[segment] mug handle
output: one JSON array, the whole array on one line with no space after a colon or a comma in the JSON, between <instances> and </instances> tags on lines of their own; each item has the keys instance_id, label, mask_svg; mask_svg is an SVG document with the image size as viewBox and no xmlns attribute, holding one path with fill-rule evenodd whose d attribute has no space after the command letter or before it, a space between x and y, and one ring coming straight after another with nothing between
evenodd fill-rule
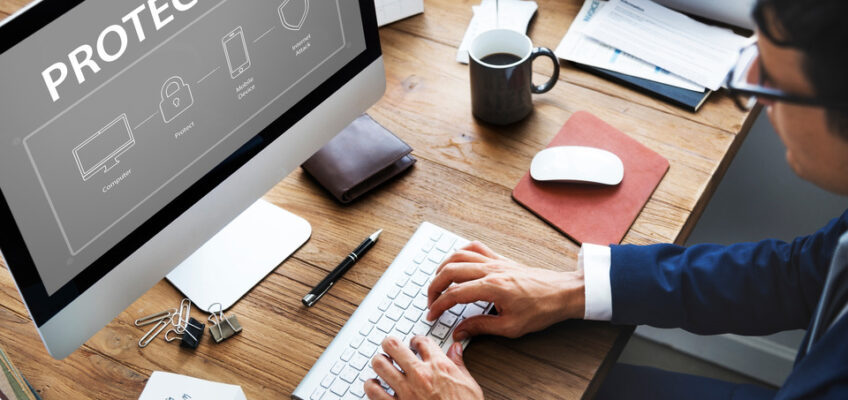
<instances>
[{"instance_id":1,"label":"mug handle","mask_svg":"<svg viewBox=\"0 0 848 400\"><path fill-rule=\"evenodd\" d=\"M537 47L533 49L530 58L531 64L538 56L547 56L552 60L554 67L552 77L545 84L538 86L530 84L532 93L537 94L545 93L552 89L557 81L559 76L559 60L553 51L545 47Z\"/></svg>"}]
</instances>

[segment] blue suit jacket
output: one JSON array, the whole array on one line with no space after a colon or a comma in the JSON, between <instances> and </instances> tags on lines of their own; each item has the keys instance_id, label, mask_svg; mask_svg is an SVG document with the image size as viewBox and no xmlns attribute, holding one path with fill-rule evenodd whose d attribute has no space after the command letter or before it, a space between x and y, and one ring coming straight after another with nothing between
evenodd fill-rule
<instances>
[{"instance_id":1,"label":"blue suit jacket","mask_svg":"<svg viewBox=\"0 0 848 400\"><path fill-rule=\"evenodd\" d=\"M612 246L610 272L614 323L629 324L643 324L664 328L681 328L697 334L732 333L746 335L765 335L785 330L810 328L839 237L848 230L848 210L843 215L812 235L798 238L789 243L775 240L729 245L698 245L687 248L667 244L647 246ZM791 374L775 396L781 399L808 398L848 398L848 318L843 318L834 325L805 353L809 336L805 338ZM738 394L748 393L742 389Z\"/></svg>"}]
</instances>

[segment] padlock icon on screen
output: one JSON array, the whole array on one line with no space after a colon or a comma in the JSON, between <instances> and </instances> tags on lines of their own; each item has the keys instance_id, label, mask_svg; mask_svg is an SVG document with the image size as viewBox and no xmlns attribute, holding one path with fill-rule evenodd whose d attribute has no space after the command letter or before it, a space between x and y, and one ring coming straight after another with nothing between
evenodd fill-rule
<instances>
[{"instance_id":1,"label":"padlock icon on screen","mask_svg":"<svg viewBox=\"0 0 848 400\"><path fill-rule=\"evenodd\" d=\"M160 108L161 114L165 123L169 123L192 106L194 101L189 85L185 83L183 79L177 75L168 79L161 88L161 97Z\"/></svg>"}]
</instances>

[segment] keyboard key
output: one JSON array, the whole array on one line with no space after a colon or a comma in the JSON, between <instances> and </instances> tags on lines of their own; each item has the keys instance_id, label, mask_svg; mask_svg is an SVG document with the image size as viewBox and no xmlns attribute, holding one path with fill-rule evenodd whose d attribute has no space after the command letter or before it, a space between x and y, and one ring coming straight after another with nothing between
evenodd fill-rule
<instances>
[{"instance_id":1,"label":"keyboard key","mask_svg":"<svg viewBox=\"0 0 848 400\"><path fill-rule=\"evenodd\" d=\"M385 316L394 321L398 321L401 317L403 314L404 310L395 305L396 306L392 306L386 313Z\"/></svg>"},{"instance_id":2,"label":"keyboard key","mask_svg":"<svg viewBox=\"0 0 848 400\"><path fill-rule=\"evenodd\" d=\"M415 335L426 335L429 331L431 326L424 323L419 321L419 322L415 324L413 328L411 333Z\"/></svg>"},{"instance_id":3,"label":"keyboard key","mask_svg":"<svg viewBox=\"0 0 848 400\"><path fill-rule=\"evenodd\" d=\"M331 369L331 373L335 375L337 375L341 372L344 367L345 366L343 362L339 361L337 361L333 366Z\"/></svg>"},{"instance_id":4,"label":"keyboard key","mask_svg":"<svg viewBox=\"0 0 848 400\"><path fill-rule=\"evenodd\" d=\"M350 360L355 353L355 350L349 347L344 350L344 351L341 356L341 360L345 362L351 361Z\"/></svg>"},{"instance_id":5,"label":"keyboard key","mask_svg":"<svg viewBox=\"0 0 848 400\"><path fill-rule=\"evenodd\" d=\"M410 307L412 308L407 309L405 313L404 314L404 318L413 322L417 322L421 317L423 313L422 311L414 307Z\"/></svg>"},{"instance_id":6,"label":"keyboard key","mask_svg":"<svg viewBox=\"0 0 848 400\"><path fill-rule=\"evenodd\" d=\"M356 349L361 345L365 338L364 336L358 336L351 341L349 345L351 348Z\"/></svg>"},{"instance_id":7,"label":"keyboard key","mask_svg":"<svg viewBox=\"0 0 848 400\"><path fill-rule=\"evenodd\" d=\"M388 309L392 302L391 303L391 299L385 298L387 299L383 299L381 303L377 306L379 310L384 312Z\"/></svg>"},{"instance_id":8,"label":"keyboard key","mask_svg":"<svg viewBox=\"0 0 848 400\"><path fill-rule=\"evenodd\" d=\"M426 258L427 254L423 252L418 254L417 254L413 261L416 264L421 264Z\"/></svg>"},{"instance_id":9,"label":"keyboard key","mask_svg":"<svg viewBox=\"0 0 848 400\"><path fill-rule=\"evenodd\" d=\"M446 257L446 253L436 251L434 252L430 252L428 258L428 260L433 262L437 264L441 264L441 263Z\"/></svg>"},{"instance_id":10,"label":"keyboard key","mask_svg":"<svg viewBox=\"0 0 848 400\"><path fill-rule=\"evenodd\" d=\"M374 311L369 318L369 321L372 323L376 324L380 319L382 317L382 313L377 311Z\"/></svg>"},{"instance_id":11,"label":"keyboard key","mask_svg":"<svg viewBox=\"0 0 848 400\"><path fill-rule=\"evenodd\" d=\"M412 282L419 287L423 287L429 278L429 275L423 272L419 271L411 278Z\"/></svg>"},{"instance_id":12,"label":"keyboard key","mask_svg":"<svg viewBox=\"0 0 848 400\"><path fill-rule=\"evenodd\" d=\"M423 318L419 321L421 322L429 326L430 326L434 325L435 321L429 321L425 318Z\"/></svg>"},{"instance_id":13,"label":"keyboard key","mask_svg":"<svg viewBox=\"0 0 848 400\"><path fill-rule=\"evenodd\" d=\"M445 325L449 327L454 325L456 322L458 318L458 316L448 312L444 312L441 316L438 321L440 323Z\"/></svg>"},{"instance_id":14,"label":"keyboard key","mask_svg":"<svg viewBox=\"0 0 848 400\"><path fill-rule=\"evenodd\" d=\"M361 398L365 395L363 382L361 380L360 382L356 382L350 386L349 394L358 397L356 398Z\"/></svg>"},{"instance_id":15,"label":"keyboard key","mask_svg":"<svg viewBox=\"0 0 848 400\"><path fill-rule=\"evenodd\" d=\"M332 384L335 379L335 376L331 374L329 374L322 380L321 385L322 387L327 388Z\"/></svg>"},{"instance_id":16,"label":"keyboard key","mask_svg":"<svg viewBox=\"0 0 848 400\"><path fill-rule=\"evenodd\" d=\"M382 333L379 325L377 329L371 332L368 337L368 341L374 344L379 345L380 345L385 338L386 335L383 331Z\"/></svg>"},{"instance_id":17,"label":"keyboard key","mask_svg":"<svg viewBox=\"0 0 848 400\"><path fill-rule=\"evenodd\" d=\"M444 340L449 332L450 332L450 327L444 325L440 323L436 324L430 334L435 337L441 340Z\"/></svg>"},{"instance_id":18,"label":"keyboard key","mask_svg":"<svg viewBox=\"0 0 848 400\"><path fill-rule=\"evenodd\" d=\"M456 239L449 237L443 237L438 243L436 247L436 249L444 253L446 253L450 251L453 247L453 246L456 241Z\"/></svg>"},{"instance_id":19,"label":"keyboard key","mask_svg":"<svg viewBox=\"0 0 848 400\"><path fill-rule=\"evenodd\" d=\"M489 303L484 301L478 301L473 304L475 304L482 308L484 308L488 307Z\"/></svg>"},{"instance_id":20,"label":"keyboard key","mask_svg":"<svg viewBox=\"0 0 848 400\"><path fill-rule=\"evenodd\" d=\"M388 293L388 298L391 299L395 299L399 294L402 288L395 286L391 288Z\"/></svg>"},{"instance_id":21,"label":"keyboard key","mask_svg":"<svg viewBox=\"0 0 848 400\"><path fill-rule=\"evenodd\" d=\"M378 346L369 342L367 342L362 345L358 350L360 354L366 357L371 358L375 353L378 347Z\"/></svg>"},{"instance_id":22,"label":"keyboard key","mask_svg":"<svg viewBox=\"0 0 848 400\"><path fill-rule=\"evenodd\" d=\"M349 366L342 371L342 373L338 377L348 383L353 383L356 379L358 377L359 371Z\"/></svg>"},{"instance_id":23,"label":"keyboard key","mask_svg":"<svg viewBox=\"0 0 848 400\"><path fill-rule=\"evenodd\" d=\"M419 296L414 299L412 305L416 308L420 310L424 310L427 308L428 302L426 295L425 294L427 293L421 293L423 294Z\"/></svg>"},{"instance_id":24,"label":"keyboard key","mask_svg":"<svg viewBox=\"0 0 848 400\"><path fill-rule=\"evenodd\" d=\"M371 366L366 366L362 371L359 376L359 380L364 382L365 381L376 378L376 374L373 370Z\"/></svg>"},{"instance_id":25,"label":"keyboard key","mask_svg":"<svg viewBox=\"0 0 848 400\"><path fill-rule=\"evenodd\" d=\"M437 230L436 229L430 237L430 240L434 242L436 242L440 240L442 238L443 234L441 231Z\"/></svg>"},{"instance_id":26,"label":"keyboard key","mask_svg":"<svg viewBox=\"0 0 848 400\"><path fill-rule=\"evenodd\" d=\"M389 318L383 318L377 326L377 329L382 332L387 333L391 331L395 324L395 323L396 322Z\"/></svg>"},{"instance_id":27,"label":"keyboard key","mask_svg":"<svg viewBox=\"0 0 848 400\"><path fill-rule=\"evenodd\" d=\"M370 359L370 357L363 356L362 354L356 354L351 361L349 365L358 370L362 370L368 363Z\"/></svg>"},{"instance_id":28,"label":"keyboard key","mask_svg":"<svg viewBox=\"0 0 848 400\"><path fill-rule=\"evenodd\" d=\"M343 400L358 400L362 397L361 396L357 396L352 393L351 391L353 387L352 385L348 392L342 399Z\"/></svg>"},{"instance_id":29,"label":"keyboard key","mask_svg":"<svg viewBox=\"0 0 848 400\"><path fill-rule=\"evenodd\" d=\"M400 296L395 300L395 304L402 309L408 309L411 304L413 300L413 298L405 294L404 294Z\"/></svg>"},{"instance_id":30,"label":"keyboard key","mask_svg":"<svg viewBox=\"0 0 848 400\"><path fill-rule=\"evenodd\" d=\"M429 253L435 247L436 243L437 242L431 241L427 241L423 244L422 249L425 253Z\"/></svg>"},{"instance_id":31,"label":"keyboard key","mask_svg":"<svg viewBox=\"0 0 848 400\"><path fill-rule=\"evenodd\" d=\"M364 336L366 336L370 333L373 328L374 325L369 323L367 324L366 324L360 329L359 333Z\"/></svg>"},{"instance_id":32,"label":"keyboard key","mask_svg":"<svg viewBox=\"0 0 848 400\"><path fill-rule=\"evenodd\" d=\"M336 380L330 389L331 392L339 396L341 396L345 394L349 386L349 384L348 383L341 380Z\"/></svg>"},{"instance_id":33,"label":"keyboard key","mask_svg":"<svg viewBox=\"0 0 848 400\"><path fill-rule=\"evenodd\" d=\"M319 387L314 391L313 392L310 397L310 400L321 400L326 391L326 390L323 389Z\"/></svg>"},{"instance_id":34,"label":"keyboard key","mask_svg":"<svg viewBox=\"0 0 848 400\"><path fill-rule=\"evenodd\" d=\"M465 304L456 304L448 310L450 312L458 316L461 315L466 306Z\"/></svg>"},{"instance_id":35,"label":"keyboard key","mask_svg":"<svg viewBox=\"0 0 848 400\"><path fill-rule=\"evenodd\" d=\"M418 295L421 290L422 289L418 286L414 284L409 284L405 287L404 288L403 293L408 296L414 298Z\"/></svg>"},{"instance_id":36,"label":"keyboard key","mask_svg":"<svg viewBox=\"0 0 848 400\"><path fill-rule=\"evenodd\" d=\"M437 262L429 261L429 260L423 263L422 263L420 267L420 271L429 276L434 274L441 261Z\"/></svg>"},{"instance_id":37,"label":"keyboard key","mask_svg":"<svg viewBox=\"0 0 848 400\"><path fill-rule=\"evenodd\" d=\"M396 327L395 327L397 332L398 331L404 334L404 335L408 334L411 330L413 326L413 322L410 321L406 319L403 319L397 323Z\"/></svg>"},{"instance_id":38,"label":"keyboard key","mask_svg":"<svg viewBox=\"0 0 848 400\"><path fill-rule=\"evenodd\" d=\"M399 287L403 287L408 283L409 279L407 276L403 276L396 281L396 285Z\"/></svg>"},{"instance_id":39,"label":"keyboard key","mask_svg":"<svg viewBox=\"0 0 848 400\"><path fill-rule=\"evenodd\" d=\"M461 316L464 319L474 316L482 314L484 310L481 308L473 304L469 304L463 312Z\"/></svg>"},{"instance_id":40,"label":"keyboard key","mask_svg":"<svg viewBox=\"0 0 848 400\"><path fill-rule=\"evenodd\" d=\"M415 272L416 272L418 267L416 264L412 263L404 269L404 271L406 275L411 275Z\"/></svg>"}]
</instances>

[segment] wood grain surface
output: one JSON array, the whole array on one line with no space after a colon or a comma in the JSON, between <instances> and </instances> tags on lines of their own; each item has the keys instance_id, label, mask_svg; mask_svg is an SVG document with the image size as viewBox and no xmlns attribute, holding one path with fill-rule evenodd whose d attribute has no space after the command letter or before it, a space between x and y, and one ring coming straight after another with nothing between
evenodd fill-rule
<instances>
[{"instance_id":1,"label":"wood grain surface","mask_svg":"<svg viewBox=\"0 0 848 400\"><path fill-rule=\"evenodd\" d=\"M411 171L351 205L341 206L299 169L266 194L265 199L306 218L315 230L309 242L233 307L245 332L218 345L207 339L193 352L159 340L140 350L136 343L145 330L131 325L134 318L177 305L182 295L163 279L66 360L54 361L46 352L7 271L0 273L0 344L44 399L137 399L152 371L160 370L241 385L249 399L286 399L422 221L429 221L469 238L483 241L501 253L528 265L559 270L574 270L579 247L511 200L511 190L528 168L534 154L545 147L569 116L580 110L588 110L670 160L670 170L624 239L624 243L682 242L690 232L757 114L740 113L724 93L714 94L699 113L690 113L584 72L564 62L556 87L549 93L534 97L535 111L525 121L505 128L478 123L471 115L467 66L454 62L456 50L478 0L426 0L425 13L380 29L387 75L387 92L368 113L411 145L419 161ZM568 321L516 340L491 337L475 338L465 354L469 368L490 399L549 398L589 398L633 331L631 327L581 321ZM315 307L305 310L299 299L362 238L379 228L386 229L378 245ZM540 8L528 32L536 45L555 48L582 4L580 0L537 0ZM27 0L0 0L0 20L27 4ZM536 64L534 80L541 82L551 75L551 66L544 62Z\"/></svg>"}]
</instances>

